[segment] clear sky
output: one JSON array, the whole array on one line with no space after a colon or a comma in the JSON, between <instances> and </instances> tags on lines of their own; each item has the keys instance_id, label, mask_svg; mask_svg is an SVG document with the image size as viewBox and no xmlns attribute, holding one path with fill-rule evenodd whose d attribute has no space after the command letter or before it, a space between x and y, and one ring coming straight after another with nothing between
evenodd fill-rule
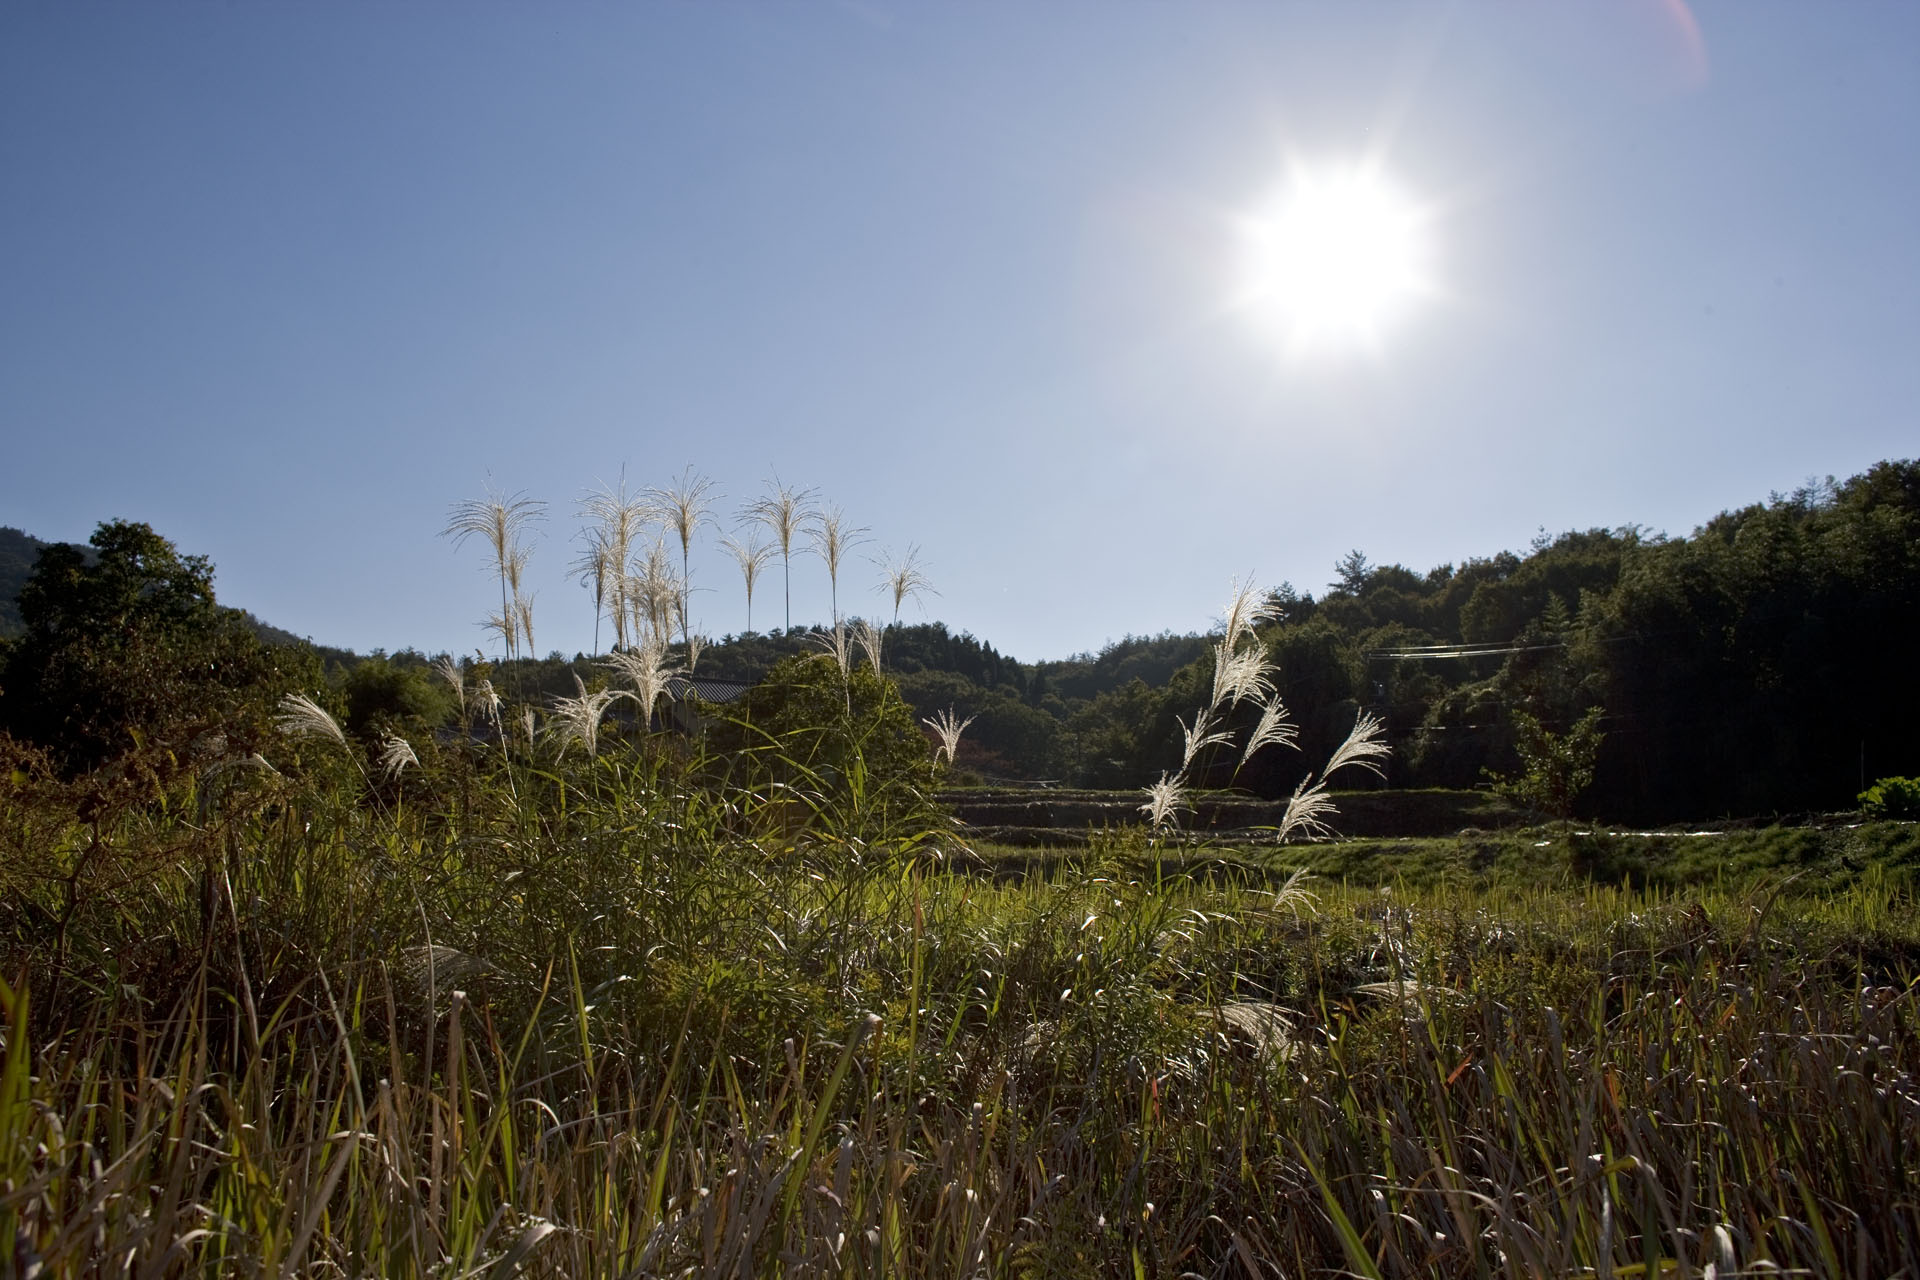
<instances>
[{"instance_id":1,"label":"clear sky","mask_svg":"<svg viewBox=\"0 0 1920 1280\"><path fill-rule=\"evenodd\" d=\"M690 465L718 483L726 522L776 474L838 502L881 550L917 543L939 595L904 616L942 619L1024 659L1067 656L1129 633L1207 628L1236 576L1321 591L1347 549L1418 569L1525 546L1537 531L1633 523L1681 535L1719 510L1920 450L1920 5L1611 0L1607 3L1191 3L345 4L13 3L0 7L0 524L79 541L103 518L137 518L216 564L221 599L329 644L473 650L495 591L480 548L438 537L451 505L495 485L552 503L530 566L539 649L589 647L593 606L571 580L580 493L602 482L667 483ZM706 534L694 552L695 626L717 636L743 624L738 574ZM827 616L826 572L815 559L794 564L795 622ZM843 606L884 614L873 566L855 556L840 584ZM756 624L776 618L778 577L755 598Z\"/></svg>"}]
</instances>

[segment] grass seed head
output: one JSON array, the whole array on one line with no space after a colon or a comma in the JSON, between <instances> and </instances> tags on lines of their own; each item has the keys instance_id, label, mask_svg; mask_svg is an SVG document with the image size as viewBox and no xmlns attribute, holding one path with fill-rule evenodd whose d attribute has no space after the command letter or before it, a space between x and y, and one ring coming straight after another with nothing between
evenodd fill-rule
<instances>
[{"instance_id":1,"label":"grass seed head","mask_svg":"<svg viewBox=\"0 0 1920 1280\"><path fill-rule=\"evenodd\" d=\"M397 735L389 733L383 738L378 763L384 777L390 780L408 766L419 767L419 760L413 748L407 740Z\"/></svg>"},{"instance_id":2,"label":"grass seed head","mask_svg":"<svg viewBox=\"0 0 1920 1280\"><path fill-rule=\"evenodd\" d=\"M578 691L577 697L555 697L553 707L552 724L548 732L557 739L562 754L571 742L579 741L589 757L597 756L599 725L611 703L624 694L612 689L589 693L577 673L574 677Z\"/></svg>"},{"instance_id":3,"label":"grass seed head","mask_svg":"<svg viewBox=\"0 0 1920 1280\"><path fill-rule=\"evenodd\" d=\"M1329 777L1337 770L1348 765L1364 768L1384 779L1385 771L1381 762L1391 756L1391 747L1384 740L1385 725L1381 720L1370 713L1361 712L1348 736L1330 759L1322 775L1323 779Z\"/></svg>"},{"instance_id":4,"label":"grass seed head","mask_svg":"<svg viewBox=\"0 0 1920 1280\"><path fill-rule=\"evenodd\" d=\"M1333 832L1324 820L1337 812L1337 807L1325 790L1326 782L1322 779L1309 785L1307 778L1302 780L1291 797L1276 834L1277 843L1286 843L1297 834L1312 837L1330 836Z\"/></svg>"},{"instance_id":5,"label":"grass seed head","mask_svg":"<svg viewBox=\"0 0 1920 1280\"><path fill-rule=\"evenodd\" d=\"M289 693L282 696L278 704L278 713L274 719L275 726L283 733L295 738L310 738L332 742L343 749L349 749L348 737L337 720L307 694Z\"/></svg>"},{"instance_id":6,"label":"grass seed head","mask_svg":"<svg viewBox=\"0 0 1920 1280\"><path fill-rule=\"evenodd\" d=\"M1163 773L1160 779L1146 788L1147 801L1139 806L1139 811L1147 815L1150 827L1157 831L1172 825L1177 813L1190 808L1187 799L1187 789L1180 775Z\"/></svg>"},{"instance_id":7,"label":"grass seed head","mask_svg":"<svg viewBox=\"0 0 1920 1280\"><path fill-rule=\"evenodd\" d=\"M1242 768L1259 750L1268 745L1285 745L1297 748L1298 729L1291 721L1289 712L1281 698L1276 693L1263 706L1261 716L1243 751L1240 762Z\"/></svg>"},{"instance_id":8,"label":"grass seed head","mask_svg":"<svg viewBox=\"0 0 1920 1280\"><path fill-rule=\"evenodd\" d=\"M930 727L938 737L935 753L936 761L943 756L950 764L954 761L958 745L964 730L978 717L970 716L962 721L951 707L932 718L923 719L923 723Z\"/></svg>"},{"instance_id":9,"label":"grass seed head","mask_svg":"<svg viewBox=\"0 0 1920 1280\"><path fill-rule=\"evenodd\" d=\"M1207 747L1231 741L1230 731L1215 728L1211 710L1203 708L1196 711L1194 720L1191 725L1175 720L1181 724L1184 740L1181 770L1183 774L1199 753Z\"/></svg>"}]
</instances>

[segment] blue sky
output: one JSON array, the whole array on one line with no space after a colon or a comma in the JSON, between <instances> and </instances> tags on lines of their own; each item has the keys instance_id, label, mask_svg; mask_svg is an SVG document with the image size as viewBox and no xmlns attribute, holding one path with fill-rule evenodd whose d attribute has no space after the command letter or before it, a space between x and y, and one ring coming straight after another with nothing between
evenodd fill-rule
<instances>
[{"instance_id":1,"label":"blue sky","mask_svg":"<svg viewBox=\"0 0 1920 1280\"><path fill-rule=\"evenodd\" d=\"M495 485L550 501L529 572L539 649L589 647L593 607L569 576L579 494L599 483L666 484L690 465L718 483L724 524L776 474L838 502L880 550L918 544L939 594L905 616L941 618L1025 659L1066 656L1128 633L1206 628L1238 575L1320 591L1348 548L1418 569L1525 546L1537 531L1629 523L1682 534L1721 509L1920 450L1920 6L1621 0L1605 4L838 4L8 4L0 19L0 523L79 541L103 518L138 518L216 563L221 599L330 644L472 650L494 591L479 549L439 537L450 505ZM1304 352L1243 305L1247 226L1289 180L1358 165L1391 181L1428 244L1424 287L1360 341ZM738 575L707 534L694 552L695 626L717 636L743 625ZM807 559L794 567L795 621L827 616L826 572ZM842 575L843 606L883 614L876 570L857 555ZM756 597L755 622L771 620L777 584Z\"/></svg>"}]
</instances>

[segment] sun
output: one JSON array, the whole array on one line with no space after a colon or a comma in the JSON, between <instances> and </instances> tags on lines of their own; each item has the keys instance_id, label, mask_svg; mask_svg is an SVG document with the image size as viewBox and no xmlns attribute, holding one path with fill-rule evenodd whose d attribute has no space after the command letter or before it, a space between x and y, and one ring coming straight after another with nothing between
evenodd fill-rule
<instances>
[{"instance_id":1,"label":"sun","mask_svg":"<svg viewBox=\"0 0 1920 1280\"><path fill-rule=\"evenodd\" d=\"M1240 306L1263 328L1270 331L1296 353L1379 349L1384 337L1431 288L1429 214L1372 165L1296 167L1262 204L1241 218Z\"/></svg>"}]
</instances>

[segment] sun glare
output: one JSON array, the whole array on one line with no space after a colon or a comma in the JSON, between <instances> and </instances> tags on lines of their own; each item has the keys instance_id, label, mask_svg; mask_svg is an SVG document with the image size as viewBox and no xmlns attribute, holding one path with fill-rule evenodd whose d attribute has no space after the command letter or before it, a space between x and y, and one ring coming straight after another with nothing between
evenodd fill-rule
<instances>
[{"instance_id":1,"label":"sun glare","mask_svg":"<svg viewBox=\"0 0 1920 1280\"><path fill-rule=\"evenodd\" d=\"M1297 353L1362 348L1377 350L1384 335L1430 287L1427 214L1372 167L1349 168L1297 169L1261 208L1243 218L1242 307Z\"/></svg>"}]
</instances>

